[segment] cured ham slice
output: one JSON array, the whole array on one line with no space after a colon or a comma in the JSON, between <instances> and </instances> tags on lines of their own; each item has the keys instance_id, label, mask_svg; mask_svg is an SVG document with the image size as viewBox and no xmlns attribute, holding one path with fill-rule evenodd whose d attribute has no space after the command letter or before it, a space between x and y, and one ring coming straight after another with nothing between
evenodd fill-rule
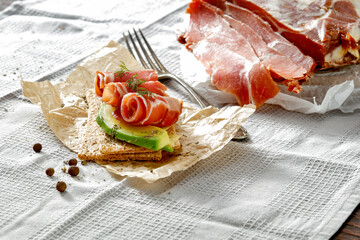
<instances>
[{"instance_id":1,"label":"cured ham slice","mask_svg":"<svg viewBox=\"0 0 360 240\"><path fill-rule=\"evenodd\" d=\"M283 55L274 49L270 48L255 31L252 30L249 26L226 15L225 14L224 19L228 21L231 26L247 39L252 46L254 51L261 60L266 68L273 73L272 75L274 79L284 79L293 80L304 79L307 77L307 73L306 69L301 66L296 65L289 57Z\"/></svg>"},{"instance_id":2,"label":"cured ham slice","mask_svg":"<svg viewBox=\"0 0 360 240\"><path fill-rule=\"evenodd\" d=\"M97 71L96 73L95 82L95 86L96 94L101 97L103 93L106 84L110 83L111 82L125 82L132 78L139 79L146 81L157 81L158 77L156 71L148 69L144 70L135 71L119 72L105 72Z\"/></svg>"},{"instance_id":3,"label":"cured ham slice","mask_svg":"<svg viewBox=\"0 0 360 240\"><path fill-rule=\"evenodd\" d=\"M306 71L307 76L310 77L312 76L315 69L316 64L314 60L310 57L305 55L293 44L279 34L273 31L271 27L268 23L263 21L260 17L248 10L227 2L223 2L222 6L224 10L228 15L245 24L260 36L265 43L271 48L286 56L299 66L303 67Z\"/></svg>"},{"instance_id":4,"label":"cured ham slice","mask_svg":"<svg viewBox=\"0 0 360 240\"><path fill-rule=\"evenodd\" d=\"M158 81L157 73L152 70L141 70L139 71L132 71L106 72L106 73L98 71L95 80L95 87L97 95L101 96L103 102L114 107L113 116L118 119L131 125L151 125L161 127L166 127L176 123L182 111L183 101L170 97L166 93L167 87ZM122 67L123 70L127 69L124 64Z\"/></svg>"},{"instance_id":5,"label":"cured ham slice","mask_svg":"<svg viewBox=\"0 0 360 240\"><path fill-rule=\"evenodd\" d=\"M317 68L327 68L345 65L359 62L360 36L360 2L357 0L310 0L306 1L300 0L227 0L239 6L247 9L256 14L271 25L272 29L280 34L294 44L304 53L315 59L317 63Z\"/></svg>"},{"instance_id":6,"label":"cured ham slice","mask_svg":"<svg viewBox=\"0 0 360 240\"><path fill-rule=\"evenodd\" d=\"M183 38L186 46L205 67L207 72L212 76L212 83L220 90L234 94L241 106L252 103L259 107L267 100L275 96L279 91L269 72L264 66L248 41L234 29L230 25L211 5L200 0L193 0L189 5L187 11L190 15L190 24L188 29Z\"/></svg>"},{"instance_id":7,"label":"cured ham slice","mask_svg":"<svg viewBox=\"0 0 360 240\"><path fill-rule=\"evenodd\" d=\"M156 95L153 96L141 95L137 93L128 93L122 99L120 108L117 108L114 113L114 117L129 124L134 125L151 125L155 126L162 127L170 126L176 123L181 113L182 109L183 102L182 101L172 97Z\"/></svg>"},{"instance_id":8,"label":"cured ham slice","mask_svg":"<svg viewBox=\"0 0 360 240\"><path fill-rule=\"evenodd\" d=\"M114 107L119 107L122 99L124 95L130 92L134 92L134 89L125 82L113 82L106 84L106 85L104 89L102 97L102 101ZM168 96L165 92L167 89L165 85L158 81L148 81L150 82L145 82L138 86L138 90L139 89L143 91L148 91L151 93L157 94L161 96Z\"/></svg>"},{"instance_id":9,"label":"cured ham slice","mask_svg":"<svg viewBox=\"0 0 360 240\"><path fill-rule=\"evenodd\" d=\"M300 84L305 81L312 75L315 68L315 63L312 58L302 54L299 49L271 29L270 25L268 25L256 15L245 9L242 9L234 5L226 3L223 1L208 1L205 2L212 3L223 10L218 9L217 12L222 15L225 20L229 23L231 27L238 31L251 45L253 49L264 65L271 73L273 79L283 83L289 87L289 91L299 93L301 90ZM286 44L287 49L284 51L286 48L279 46Z\"/></svg>"}]
</instances>

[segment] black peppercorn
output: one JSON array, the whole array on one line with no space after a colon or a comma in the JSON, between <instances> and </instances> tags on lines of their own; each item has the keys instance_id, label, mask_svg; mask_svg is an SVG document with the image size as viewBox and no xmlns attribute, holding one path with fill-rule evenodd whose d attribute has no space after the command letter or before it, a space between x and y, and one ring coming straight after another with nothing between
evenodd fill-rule
<instances>
[{"instance_id":1,"label":"black peppercorn","mask_svg":"<svg viewBox=\"0 0 360 240\"><path fill-rule=\"evenodd\" d=\"M64 192L66 190L66 186L67 187L65 182L61 181L59 181L58 183L57 181L56 188L59 192Z\"/></svg>"},{"instance_id":2,"label":"black peppercorn","mask_svg":"<svg viewBox=\"0 0 360 240\"><path fill-rule=\"evenodd\" d=\"M54 169L53 168L50 168L46 169L45 173L46 171L46 175L51 176L53 176L54 172Z\"/></svg>"},{"instance_id":3,"label":"black peppercorn","mask_svg":"<svg viewBox=\"0 0 360 240\"><path fill-rule=\"evenodd\" d=\"M75 159L70 159L68 163L70 166L76 166L77 164L77 160Z\"/></svg>"},{"instance_id":4,"label":"black peppercorn","mask_svg":"<svg viewBox=\"0 0 360 240\"><path fill-rule=\"evenodd\" d=\"M37 143L33 145L33 150L38 153L39 152L42 150L42 145L39 143Z\"/></svg>"},{"instance_id":5,"label":"black peppercorn","mask_svg":"<svg viewBox=\"0 0 360 240\"><path fill-rule=\"evenodd\" d=\"M72 176L77 176L79 173L79 168L75 166L71 166L68 171L68 173Z\"/></svg>"}]
</instances>

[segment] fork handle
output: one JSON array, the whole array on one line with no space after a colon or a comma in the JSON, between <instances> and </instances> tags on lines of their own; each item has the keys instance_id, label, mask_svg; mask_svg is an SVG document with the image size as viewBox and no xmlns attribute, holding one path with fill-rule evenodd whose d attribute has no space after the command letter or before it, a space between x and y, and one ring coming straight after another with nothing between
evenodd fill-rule
<instances>
[{"instance_id":1,"label":"fork handle","mask_svg":"<svg viewBox=\"0 0 360 240\"><path fill-rule=\"evenodd\" d=\"M190 94L197 102L200 106L202 108L204 108L210 105L209 103L194 91L192 87L185 82L185 81L173 74L161 74L161 76L159 76L159 80L160 79L170 78L174 80L187 90Z\"/></svg>"}]
</instances>

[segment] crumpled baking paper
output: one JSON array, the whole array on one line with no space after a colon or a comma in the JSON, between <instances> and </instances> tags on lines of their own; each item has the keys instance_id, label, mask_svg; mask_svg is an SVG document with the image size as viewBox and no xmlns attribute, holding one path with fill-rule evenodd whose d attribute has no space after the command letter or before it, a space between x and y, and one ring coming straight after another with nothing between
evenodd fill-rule
<instances>
[{"instance_id":1,"label":"crumpled baking paper","mask_svg":"<svg viewBox=\"0 0 360 240\"><path fill-rule=\"evenodd\" d=\"M75 152L79 152L87 119L87 107L85 96L87 90L93 88L96 71L114 71L118 70L120 63L124 62L129 69L134 70L142 69L142 67L132 56L125 47L116 42L112 41L110 43L80 63L64 82L54 85L48 81L38 82L31 82L21 81L23 93L32 103L40 105L44 116L53 132L67 147ZM166 177L176 171L185 170L199 161L208 157L215 152L223 148L233 137L245 121L256 109L252 104L244 107L234 106L229 106L219 109L211 106L200 110L189 104L184 103L184 108L176 127L182 144L182 148L168 156L160 163L134 161L130 162L98 162L111 172L122 176L137 177L141 178L148 182L153 182L160 178Z\"/></svg>"},{"instance_id":2,"label":"crumpled baking paper","mask_svg":"<svg viewBox=\"0 0 360 240\"><path fill-rule=\"evenodd\" d=\"M302 85L302 90L300 94L293 93L288 91L286 86L279 85L280 91L274 98L268 100L266 103L279 105L287 110L299 112L307 114L314 113L322 114L331 110L338 109L344 112L352 112L357 109L360 109L360 65L352 65L344 67L317 72L307 83ZM181 59L180 63L184 78L191 86L199 90L200 94L213 105L220 107L229 104L236 104L237 101L233 95L219 91L216 87L212 86L210 78L202 64L187 50L183 48L180 53ZM207 97L209 92L211 92L211 97Z\"/></svg>"}]
</instances>

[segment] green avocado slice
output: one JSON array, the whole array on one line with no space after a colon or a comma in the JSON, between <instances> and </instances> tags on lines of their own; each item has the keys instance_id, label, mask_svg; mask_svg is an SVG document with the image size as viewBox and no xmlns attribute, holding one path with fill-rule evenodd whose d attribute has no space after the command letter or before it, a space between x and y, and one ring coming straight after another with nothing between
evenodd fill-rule
<instances>
[{"instance_id":1,"label":"green avocado slice","mask_svg":"<svg viewBox=\"0 0 360 240\"><path fill-rule=\"evenodd\" d=\"M133 126L120 121L113 117L112 113L114 112L115 108L108 104L102 103L98 112L96 120L102 129L108 134L116 138L138 146L144 147L156 151L161 149L165 151L172 152L173 150L167 131L165 129L153 126Z\"/></svg>"}]
</instances>

